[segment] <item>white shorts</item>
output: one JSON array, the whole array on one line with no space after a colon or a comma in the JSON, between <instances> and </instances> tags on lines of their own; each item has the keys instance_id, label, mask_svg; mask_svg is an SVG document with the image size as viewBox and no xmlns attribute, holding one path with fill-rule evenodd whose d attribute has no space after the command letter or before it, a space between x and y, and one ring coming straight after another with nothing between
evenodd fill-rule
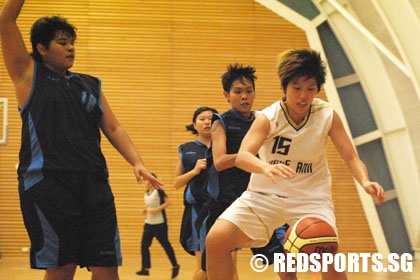
<instances>
[{"instance_id":1,"label":"white shorts","mask_svg":"<svg viewBox=\"0 0 420 280\"><path fill-rule=\"evenodd\" d=\"M224 211L218 218L232 222L252 240L248 243L243 245L243 247L263 247L268 243L274 230L278 227L287 223L291 225L300 218L305 217L317 217L327 222L336 229L336 224L334 211L334 207L332 201L319 201L299 200L281 197L273 194L265 194L249 191L245 191L241 196L233 202L231 206Z\"/></svg>"}]
</instances>

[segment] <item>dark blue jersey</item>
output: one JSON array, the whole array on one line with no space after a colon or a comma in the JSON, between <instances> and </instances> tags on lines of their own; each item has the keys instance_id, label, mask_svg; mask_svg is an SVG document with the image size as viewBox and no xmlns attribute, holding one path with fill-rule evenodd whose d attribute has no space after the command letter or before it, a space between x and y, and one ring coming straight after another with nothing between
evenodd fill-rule
<instances>
[{"instance_id":1,"label":"dark blue jersey","mask_svg":"<svg viewBox=\"0 0 420 280\"><path fill-rule=\"evenodd\" d=\"M206 145L197 140L185 143L179 146L178 149L183 169L183 173L186 173L190 171L195 167L197 160L205 158L205 154L207 149ZM200 173L189 181L185 190L184 195L184 203L196 204L196 203L200 204L208 200L208 196L205 190L204 186L207 175L207 169L203 169Z\"/></svg>"},{"instance_id":2,"label":"dark blue jersey","mask_svg":"<svg viewBox=\"0 0 420 280\"><path fill-rule=\"evenodd\" d=\"M230 204L246 190L250 179L250 173L236 167L234 167L218 172L213 165L210 169L207 185L207 190L212 198L224 204ZM212 122L219 120L225 131L226 135L226 150L227 154L236 154L239 150L240 146L245 135L248 131L254 119L254 112L251 112L251 118L245 118L231 108L230 110L222 114L214 114Z\"/></svg>"},{"instance_id":3,"label":"dark blue jersey","mask_svg":"<svg viewBox=\"0 0 420 280\"><path fill-rule=\"evenodd\" d=\"M22 135L20 155L20 162L18 170L19 179L22 190L26 190L41 180L47 172L78 172L108 175L106 163L100 147L100 125L103 114L101 103L101 84L99 79L91 76L69 72L67 78L45 67L42 63L35 63L33 87L26 103L20 111L22 122Z\"/></svg>"},{"instance_id":4,"label":"dark blue jersey","mask_svg":"<svg viewBox=\"0 0 420 280\"><path fill-rule=\"evenodd\" d=\"M182 218L180 234L180 242L185 251L192 255L199 250L198 232L195 225L197 217L201 210L203 205L210 199L205 189L205 181L207 177L208 169L203 169L199 174L194 177L188 182L184 192L184 206L185 206ZM196 139L195 141L188 142L181 145L178 148L183 169L183 173L186 173L190 171L195 167L197 160L205 158L205 154L207 149L206 145Z\"/></svg>"}]
</instances>

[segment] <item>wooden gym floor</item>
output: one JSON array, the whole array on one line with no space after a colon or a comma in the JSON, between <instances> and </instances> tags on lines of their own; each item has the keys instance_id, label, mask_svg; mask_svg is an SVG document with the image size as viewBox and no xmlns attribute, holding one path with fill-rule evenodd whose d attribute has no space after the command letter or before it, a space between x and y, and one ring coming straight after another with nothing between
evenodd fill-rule
<instances>
[{"instance_id":1,"label":"wooden gym floor","mask_svg":"<svg viewBox=\"0 0 420 280\"><path fill-rule=\"evenodd\" d=\"M171 269L168 259L164 255L156 256L152 256L152 267L150 276L139 276L134 273L139 270L140 258L124 258L124 264L119 270L120 280L166 280L170 279ZM4 258L0 259L0 280L39 280L43 279L44 272L39 270L33 270L29 268L29 262L27 257L23 258ZM415 260L413 266L413 272L398 272L378 273L370 272L348 273L348 279L351 280L416 280L420 279L420 260ZM252 270L246 257L240 257L238 261L239 280L255 280L253 279L264 280L279 279L276 273L274 273L271 265L267 271L261 273L257 273ZM179 256L178 260L181 266L180 272L177 279L188 280L192 279L192 275L195 268L195 261L193 257L187 256ZM75 280L91 280L91 274L85 269L78 269L76 273ZM321 276L310 273L298 273L298 280L321 280Z\"/></svg>"}]
</instances>

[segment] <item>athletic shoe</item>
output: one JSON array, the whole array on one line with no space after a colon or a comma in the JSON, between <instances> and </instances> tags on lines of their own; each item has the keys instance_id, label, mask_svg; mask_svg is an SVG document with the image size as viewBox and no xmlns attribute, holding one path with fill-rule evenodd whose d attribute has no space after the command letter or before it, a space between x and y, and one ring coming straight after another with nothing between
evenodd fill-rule
<instances>
[{"instance_id":1,"label":"athletic shoe","mask_svg":"<svg viewBox=\"0 0 420 280\"><path fill-rule=\"evenodd\" d=\"M172 279L174 279L178 276L180 267L178 264L177 266L173 267L172 272L171 280Z\"/></svg>"},{"instance_id":2,"label":"athletic shoe","mask_svg":"<svg viewBox=\"0 0 420 280\"><path fill-rule=\"evenodd\" d=\"M149 276L149 271L144 269L141 270L135 273L138 275L145 276Z\"/></svg>"}]
</instances>

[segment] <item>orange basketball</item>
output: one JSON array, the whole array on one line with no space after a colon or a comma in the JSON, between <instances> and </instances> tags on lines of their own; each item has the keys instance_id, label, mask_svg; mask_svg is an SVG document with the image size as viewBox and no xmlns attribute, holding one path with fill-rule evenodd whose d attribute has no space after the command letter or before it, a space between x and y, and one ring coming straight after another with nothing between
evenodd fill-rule
<instances>
[{"instance_id":1,"label":"orange basketball","mask_svg":"<svg viewBox=\"0 0 420 280\"><path fill-rule=\"evenodd\" d=\"M322 219L312 217L300 218L292 227L287 230L284 240L284 248L287 253L305 253L309 254L316 253L320 254L325 253L329 253L336 254L338 247L338 238L336 232L333 227Z\"/></svg>"}]
</instances>

